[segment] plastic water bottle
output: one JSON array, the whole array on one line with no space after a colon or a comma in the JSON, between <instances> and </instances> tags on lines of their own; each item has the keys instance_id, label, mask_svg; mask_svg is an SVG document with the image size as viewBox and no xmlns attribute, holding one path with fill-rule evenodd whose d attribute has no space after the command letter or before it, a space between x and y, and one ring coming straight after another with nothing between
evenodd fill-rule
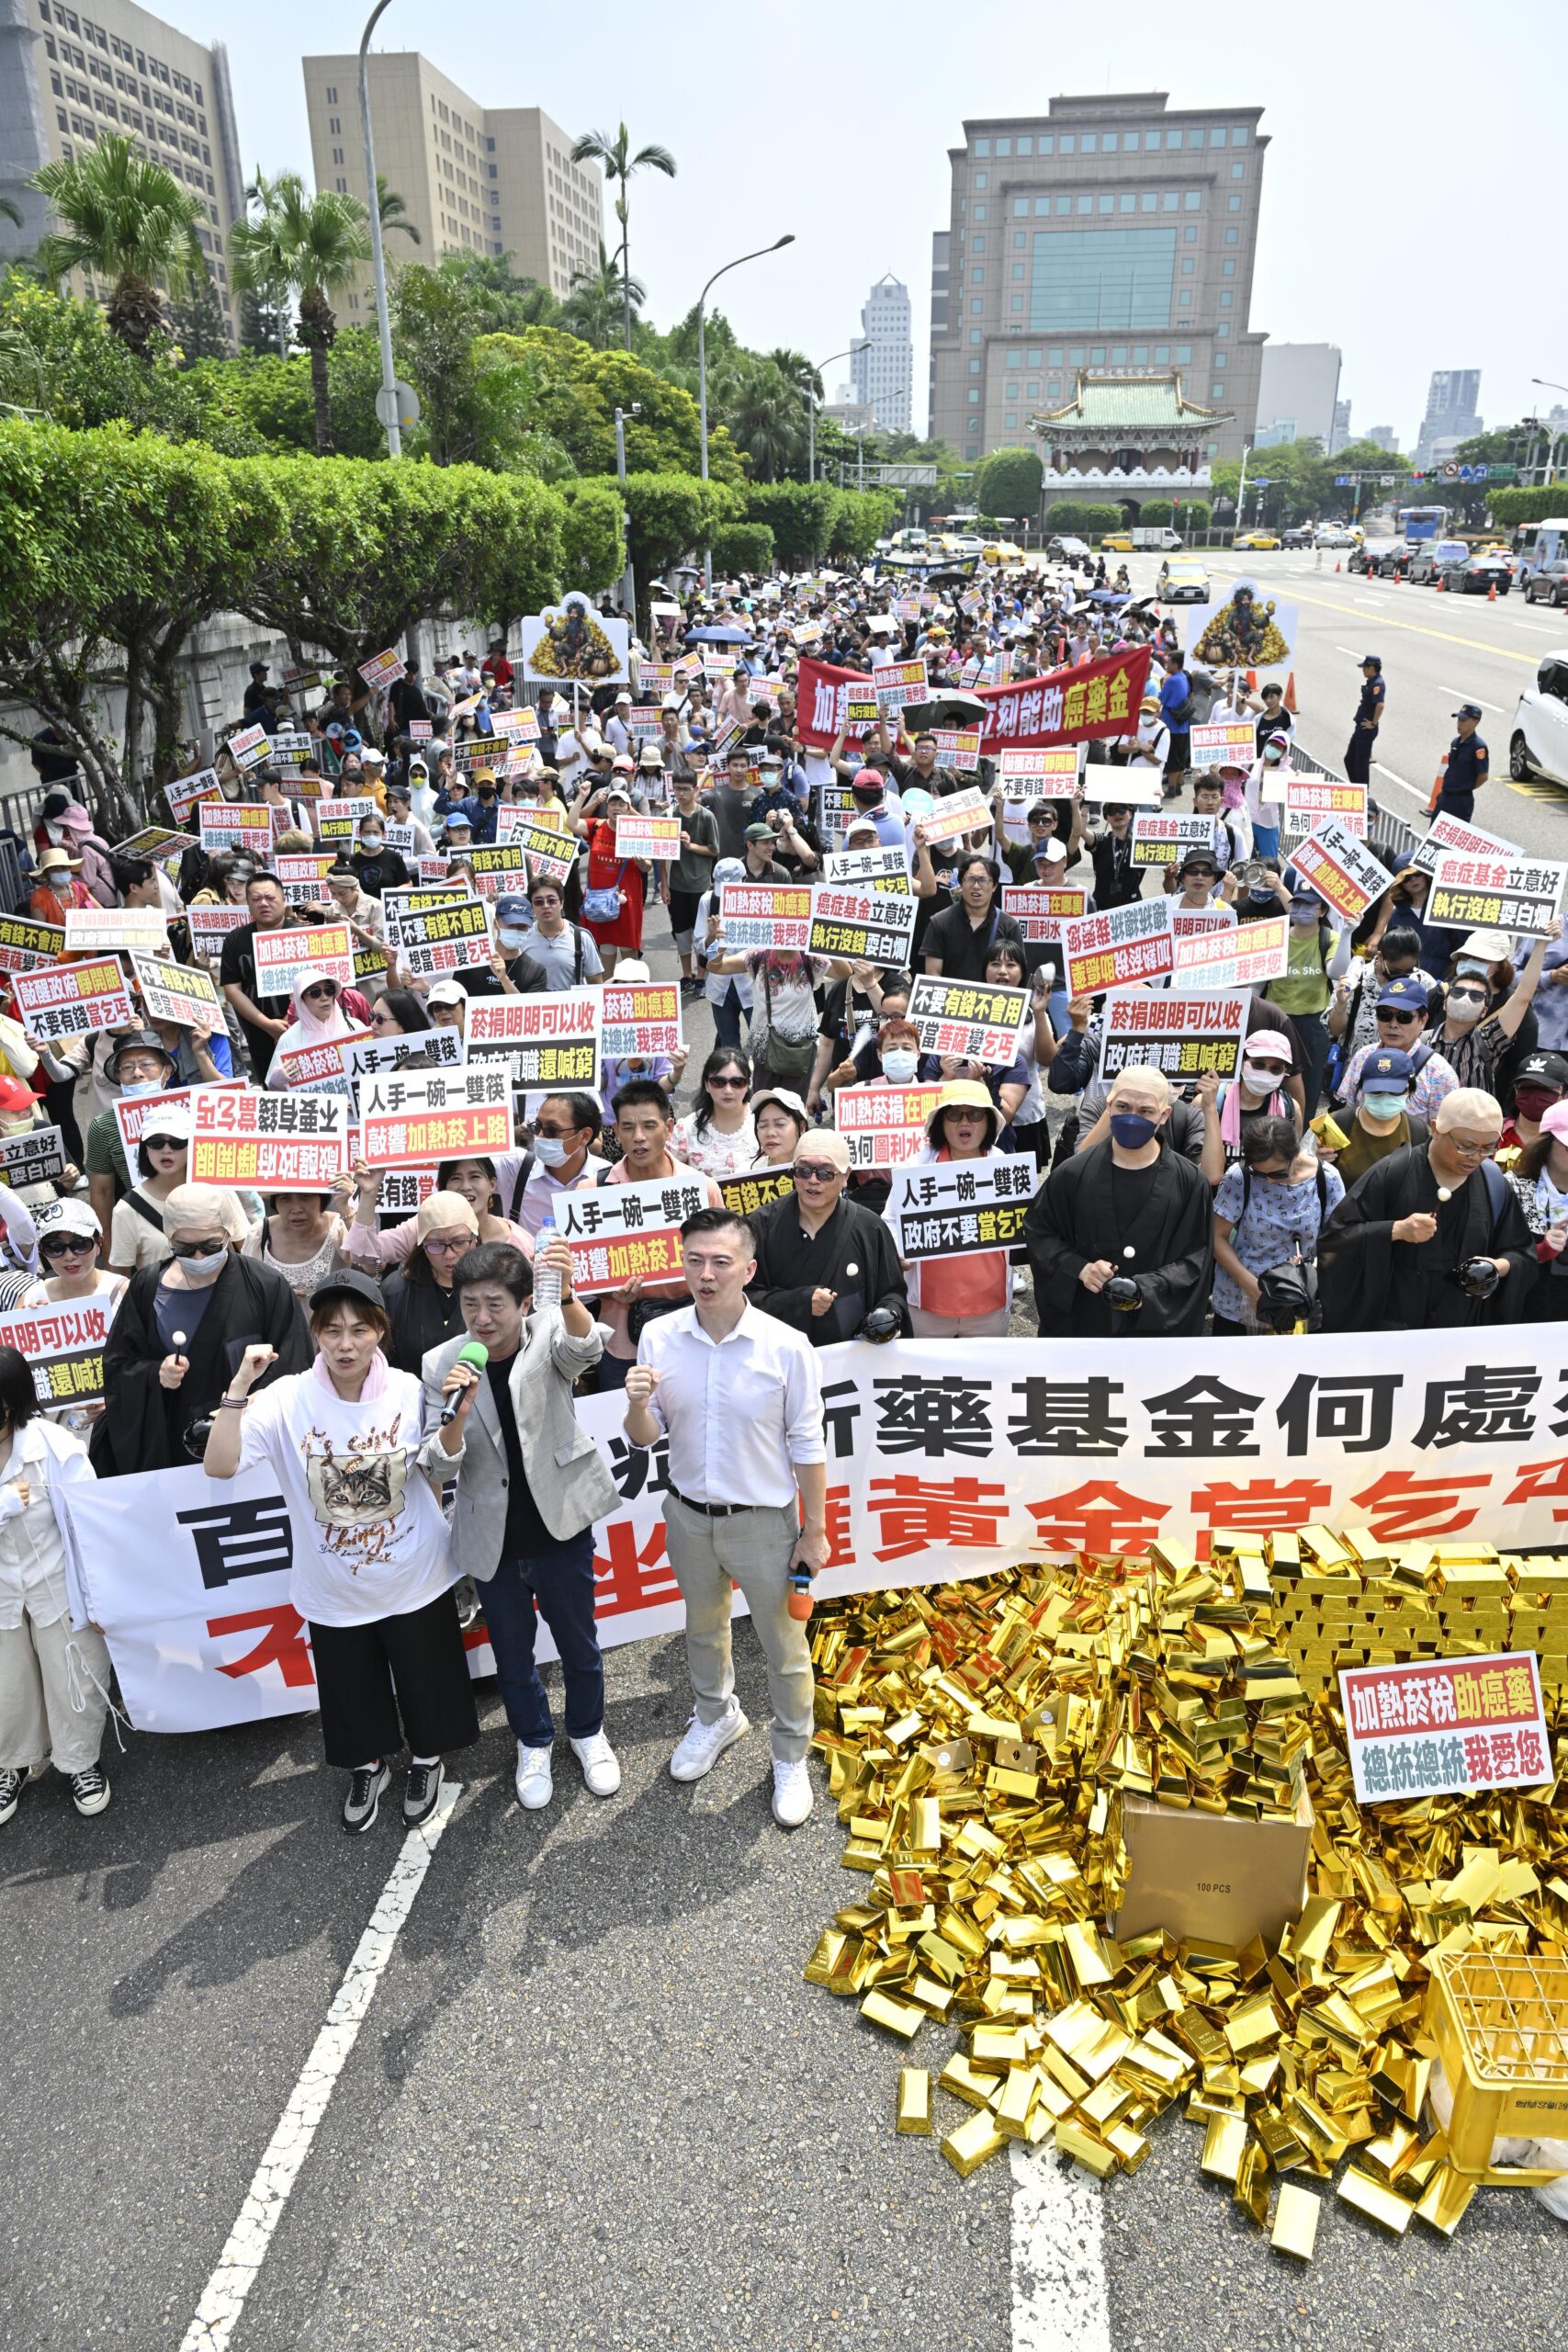
<instances>
[{"instance_id":1,"label":"plastic water bottle","mask_svg":"<svg viewBox=\"0 0 1568 2352\"><path fill-rule=\"evenodd\" d=\"M558 1236L552 1212L547 1212L536 1237L534 1306L536 1311L559 1310L561 1298L560 1277L558 1270L543 1262L545 1250Z\"/></svg>"}]
</instances>

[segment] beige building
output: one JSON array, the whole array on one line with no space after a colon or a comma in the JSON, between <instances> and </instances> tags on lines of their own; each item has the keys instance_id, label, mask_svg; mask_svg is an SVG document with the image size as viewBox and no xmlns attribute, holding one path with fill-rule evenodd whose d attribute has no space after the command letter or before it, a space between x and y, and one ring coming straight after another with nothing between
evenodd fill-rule
<instances>
[{"instance_id":1,"label":"beige building","mask_svg":"<svg viewBox=\"0 0 1568 2352\"><path fill-rule=\"evenodd\" d=\"M485 108L417 51L371 53L369 74L377 170L389 187L401 197L421 240L418 249L395 232L386 243L389 265L412 257L433 260L448 251L514 255L516 270L564 299L577 276L596 274L604 229L604 186L598 167L570 163L571 138L537 107ZM367 200L355 56L306 57L303 66L316 185Z\"/></svg>"},{"instance_id":2,"label":"beige building","mask_svg":"<svg viewBox=\"0 0 1568 2352\"><path fill-rule=\"evenodd\" d=\"M21 228L0 222L0 253L31 250L50 225L45 199L27 182L49 160L77 158L107 132L125 135L197 195L203 209L197 233L210 264L231 337L236 318L226 258L229 226L243 211L243 187L225 51L221 44L202 45L128 0L93 0L91 15L61 0L0 0L0 188L24 213ZM83 281L82 291L107 293Z\"/></svg>"}]
</instances>

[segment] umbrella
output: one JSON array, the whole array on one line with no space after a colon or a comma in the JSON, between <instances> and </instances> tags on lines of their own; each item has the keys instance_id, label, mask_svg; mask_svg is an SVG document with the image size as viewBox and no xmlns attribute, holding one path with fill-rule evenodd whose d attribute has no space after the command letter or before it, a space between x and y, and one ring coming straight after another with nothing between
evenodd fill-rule
<instances>
[{"instance_id":1,"label":"umbrella","mask_svg":"<svg viewBox=\"0 0 1568 2352\"><path fill-rule=\"evenodd\" d=\"M756 641L750 632L733 626L714 625L686 631L685 643L709 643L739 647L750 645Z\"/></svg>"},{"instance_id":2,"label":"umbrella","mask_svg":"<svg viewBox=\"0 0 1568 2352\"><path fill-rule=\"evenodd\" d=\"M907 707L902 716L906 728L911 731L921 729L968 729L986 726L988 707L978 697L970 693L955 690L938 690L923 704Z\"/></svg>"}]
</instances>

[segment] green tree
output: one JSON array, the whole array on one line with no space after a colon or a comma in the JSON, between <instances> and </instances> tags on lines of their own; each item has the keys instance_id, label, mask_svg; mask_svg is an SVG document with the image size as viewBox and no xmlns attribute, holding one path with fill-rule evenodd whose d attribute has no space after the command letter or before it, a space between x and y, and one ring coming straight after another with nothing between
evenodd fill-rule
<instances>
[{"instance_id":1,"label":"green tree","mask_svg":"<svg viewBox=\"0 0 1568 2352\"><path fill-rule=\"evenodd\" d=\"M394 335L400 362L419 394L423 412L419 435L435 463L474 462L505 471L528 471L554 478L571 473L573 461L560 443L536 422L541 374L535 361L501 355L486 339L489 329L509 306L505 296L466 266L468 255L446 254L435 268L412 264L399 272L394 296Z\"/></svg>"},{"instance_id":2,"label":"green tree","mask_svg":"<svg viewBox=\"0 0 1568 2352\"><path fill-rule=\"evenodd\" d=\"M722 421L738 448L750 459L752 479L767 482L806 473L809 442L809 421L802 390L773 361L750 353L739 355L724 370L716 404L710 388L710 413Z\"/></svg>"},{"instance_id":3,"label":"green tree","mask_svg":"<svg viewBox=\"0 0 1568 2352\"><path fill-rule=\"evenodd\" d=\"M358 199L326 190L309 196L298 174L288 172L272 184L254 216L233 225L231 233L231 263L236 285L264 293L284 286L297 298L300 338L310 352L317 454L332 455L333 441L327 356L337 331L332 298L359 285L371 252L367 212Z\"/></svg>"},{"instance_id":4,"label":"green tree","mask_svg":"<svg viewBox=\"0 0 1568 2352\"><path fill-rule=\"evenodd\" d=\"M846 489L837 493L837 503L829 549L829 556L845 561L863 561L874 552L876 540L888 535L897 522L901 504L897 493L878 490L861 492Z\"/></svg>"},{"instance_id":5,"label":"green tree","mask_svg":"<svg viewBox=\"0 0 1568 2352\"><path fill-rule=\"evenodd\" d=\"M684 473L655 474L630 473L624 484L613 478L607 486L620 495L627 516L627 550L638 582L644 584L660 576L668 566L703 548L726 525L742 520L740 493L733 487Z\"/></svg>"},{"instance_id":6,"label":"green tree","mask_svg":"<svg viewBox=\"0 0 1568 2352\"><path fill-rule=\"evenodd\" d=\"M743 574L763 577L774 570L775 551L773 533L766 525L749 522L721 524L713 534L710 551L716 572L721 576Z\"/></svg>"},{"instance_id":7,"label":"green tree","mask_svg":"<svg viewBox=\"0 0 1568 2352\"><path fill-rule=\"evenodd\" d=\"M51 161L31 180L48 199L61 226L44 239L39 256L51 276L62 277L76 267L113 283L106 313L112 330L133 354L143 357L166 324L160 288L180 291L189 273L193 226L201 214L199 201L162 165L142 160L128 137L107 133L77 159Z\"/></svg>"},{"instance_id":8,"label":"green tree","mask_svg":"<svg viewBox=\"0 0 1568 2352\"><path fill-rule=\"evenodd\" d=\"M393 232L402 233L416 246L422 243L421 232L415 223L407 217L408 208L401 195L391 189L384 175L377 173L378 207L379 224L384 238Z\"/></svg>"},{"instance_id":9,"label":"green tree","mask_svg":"<svg viewBox=\"0 0 1568 2352\"><path fill-rule=\"evenodd\" d=\"M646 297L642 284L635 278L623 285L619 263L608 256L601 244L599 266L595 273L575 272L568 296L558 311L556 323L596 350L606 350L615 344L625 307L628 303L634 315Z\"/></svg>"},{"instance_id":10,"label":"green tree","mask_svg":"<svg viewBox=\"0 0 1568 2352\"><path fill-rule=\"evenodd\" d=\"M581 589L592 594L613 586L624 573L626 558L619 481L566 480L557 486L564 506L562 531L562 589Z\"/></svg>"},{"instance_id":11,"label":"green tree","mask_svg":"<svg viewBox=\"0 0 1568 2352\"><path fill-rule=\"evenodd\" d=\"M745 514L748 522L763 524L771 529L780 562L790 568L804 569L819 563L827 555L843 495L825 481L750 483L745 492Z\"/></svg>"},{"instance_id":12,"label":"green tree","mask_svg":"<svg viewBox=\"0 0 1568 2352\"><path fill-rule=\"evenodd\" d=\"M170 305L170 330L179 354L180 364L187 367L201 359L225 360L231 354L230 334L210 265L198 248L191 254L189 275L184 298Z\"/></svg>"},{"instance_id":13,"label":"green tree","mask_svg":"<svg viewBox=\"0 0 1568 2352\"><path fill-rule=\"evenodd\" d=\"M621 230L619 262L625 346L628 353L632 346L632 282L629 276L629 185L636 173L650 168L672 178L676 174L676 163L667 149L653 143L632 153L626 125L622 121L614 139L593 130L578 139L572 149L572 162L597 161L613 188L619 186L614 207Z\"/></svg>"},{"instance_id":14,"label":"green tree","mask_svg":"<svg viewBox=\"0 0 1568 2352\"><path fill-rule=\"evenodd\" d=\"M976 480L976 500L980 512L988 515L1032 522L1039 513L1043 476L1042 461L1037 451L1024 447L995 450L982 461Z\"/></svg>"},{"instance_id":15,"label":"green tree","mask_svg":"<svg viewBox=\"0 0 1568 2352\"><path fill-rule=\"evenodd\" d=\"M242 321L241 340L243 347L261 355L271 351L287 359L291 328L289 292L286 278L275 275L263 283L265 254L261 247L253 255L252 283L243 283L237 272L234 281L240 295ZM245 189L246 222L259 230L277 204L274 185L258 166Z\"/></svg>"}]
</instances>

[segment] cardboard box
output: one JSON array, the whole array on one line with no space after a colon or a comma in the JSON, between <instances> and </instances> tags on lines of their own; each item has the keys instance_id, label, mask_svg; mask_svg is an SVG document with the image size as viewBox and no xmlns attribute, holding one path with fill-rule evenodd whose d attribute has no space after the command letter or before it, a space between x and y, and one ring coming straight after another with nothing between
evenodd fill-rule
<instances>
[{"instance_id":1,"label":"cardboard box","mask_svg":"<svg viewBox=\"0 0 1568 2352\"><path fill-rule=\"evenodd\" d=\"M1174 1935L1240 1948L1258 1934L1270 1948L1303 1907L1314 1816L1310 1799L1303 1793L1292 1820L1254 1820L1163 1806L1132 1794L1123 1799L1123 1838L1129 1863L1125 1892L1111 1930L1121 1939L1156 1927Z\"/></svg>"}]
</instances>

